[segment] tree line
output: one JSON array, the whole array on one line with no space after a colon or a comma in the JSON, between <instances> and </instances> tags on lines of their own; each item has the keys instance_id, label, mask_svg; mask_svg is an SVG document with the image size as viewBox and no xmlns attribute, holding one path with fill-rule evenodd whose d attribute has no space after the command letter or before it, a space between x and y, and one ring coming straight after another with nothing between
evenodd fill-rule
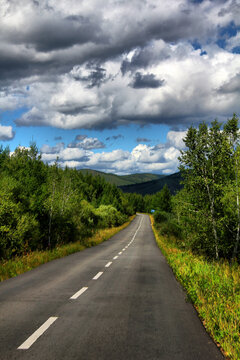
<instances>
[{"instance_id":1,"label":"tree line","mask_svg":"<svg viewBox=\"0 0 240 360\"><path fill-rule=\"evenodd\" d=\"M52 167L42 162L37 146L33 144L28 148L17 148L13 154L6 148L0 147L0 259L6 259L35 250L49 249L62 244L78 240L83 241L97 229L121 225L133 214L137 211L144 211L144 201L141 195L133 194L123 194L121 190L105 181L102 177L89 174L84 175L76 169L60 168L56 162Z\"/></svg>"},{"instance_id":2,"label":"tree line","mask_svg":"<svg viewBox=\"0 0 240 360\"><path fill-rule=\"evenodd\" d=\"M240 260L240 208L239 201L240 185L239 181L240 169L240 155L238 118L235 114L223 125L216 120L208 127L206 123L202 123L196 128L192 126L188 129L184 142L186 148L181 151L179 168L182 174L184 187L171 200L171 211L166 213L159 212L155 215L157 224L161 224L162 232L170 236L172 233L177 238L179 243L183 248L191 250L207 257L217 259L224 258L231 261L235 259Z\"/></svg>"}]
</instances>

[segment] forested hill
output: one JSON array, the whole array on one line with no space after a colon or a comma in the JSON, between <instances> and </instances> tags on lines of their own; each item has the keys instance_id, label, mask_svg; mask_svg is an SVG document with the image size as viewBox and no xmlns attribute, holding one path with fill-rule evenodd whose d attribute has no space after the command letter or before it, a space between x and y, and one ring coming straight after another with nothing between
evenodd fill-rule
<instances>
[{"instance_id":1,"label":"forested hill","mask_svg":"<svg viewBox=\"0 0 240 360\"><path fill-rule=\"evenodd\" d=\"M161 178L154 180L131 185L119 186L123 192L128 193L137 193L143 195L149 194L153 194L160 191L164 186L166 184L168 187L171 193L174 194L179 190L182 188L181 181L181 176L180 172L166 176L162 176Z\"/></svg>"},{"instance_id":2,"label":"forested hill","mask_svg":"<svg viewBox=\"0 0 240 360\"><path fill-rule=\"evenodd\" d=\"M103 177L106 181L117 186L121 186L130 185L146 182L152 181L153 180L157 180L161 178L165 177L165 175L152 174L148 173L140 173L128 175L122 175L122 176L110 173L105 173L100 171L89 169L80 169L79 171L84 174L90 174L94 176L99 176Z\"/></svg>"}]
</instances>

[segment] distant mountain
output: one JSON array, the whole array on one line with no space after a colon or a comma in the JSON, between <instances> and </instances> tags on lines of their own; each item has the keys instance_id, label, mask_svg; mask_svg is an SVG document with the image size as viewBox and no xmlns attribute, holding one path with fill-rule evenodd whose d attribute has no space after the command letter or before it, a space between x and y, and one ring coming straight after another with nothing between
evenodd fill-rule
<instances>
[{"instance_id":1,"label":"distant mountain","mask_svg":"<svg viewBox=\"0 0 240 360\"><path fill-rule=\"evenodd\" d=\"M88 169L80 169L82 170L78 170L84 174L88 174L87 173L94 175L92 176L100 176L104 177L104 179L110 183L120 187L122 186L138 184L160 179L164 177L165 177L165 175L161 175L146 173L140 173L128 175L125 175L121 176L110 173L106 173L99 171Z\"/></svg>"},{"instance_id":2,"label":"distant mountain","mask_svg":"<svg viewBox=\"0 0 240 360\"><path fill-rule=\"evenodd\" d=\"M134 193L138 193L144 195L149 194L153 194L161 190L166 183L171 193L173 194L175 193L183 187L180 183L181 179L182 180L180 172L170 175L161 177L161 178L150 181L137 184L127 185L123 186L119 186L122 190L123 192Z\"/></svg>"}]
</instances>

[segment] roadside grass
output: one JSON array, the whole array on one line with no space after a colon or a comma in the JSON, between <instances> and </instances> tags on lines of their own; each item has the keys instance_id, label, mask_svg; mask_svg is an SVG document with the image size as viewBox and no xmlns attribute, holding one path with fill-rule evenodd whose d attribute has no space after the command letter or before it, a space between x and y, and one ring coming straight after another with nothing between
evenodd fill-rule
<instances>
[{"instance_id":1,"label":"roadside grass","mask_svg":"<svg viewBox=\"0 0 240 360\"><path fill-rule=\"evenodd\" d=\"M120 226L104 229L97 230L95 234L88 238L83 241L79 241L72 243L66 244L55 248L51 250L39 251L34 251L20 257L15 257L14 259L0 262L0 281L2 281L16 276L32 269L40 265L48 262L55 259L67 256L76 252L81 251L89 247L95 246L107 240L113 236L120 231L127 227L136 215L130 217L129 221Z\"/></svg>"},{"instance_id":2,"label":"roadside grass","mask_svg":"<svg viewBox=\"0 0 240 360\"><path fill-rule=\"evenodd\" d=\"M176 277L187 291L187 300L192 302L195 307L204 326L215 342L221 349L223 353L228 359L240 360L240 266L236 263L231 266L227 261L215 262L217 261L208 261L201 256L197 256L189 251L184 251L178 248L174 237L165 237L160 235L154 223L153 216L150 216L153 229L157 243L165 256Z\"/></svg>"}]
</instances>

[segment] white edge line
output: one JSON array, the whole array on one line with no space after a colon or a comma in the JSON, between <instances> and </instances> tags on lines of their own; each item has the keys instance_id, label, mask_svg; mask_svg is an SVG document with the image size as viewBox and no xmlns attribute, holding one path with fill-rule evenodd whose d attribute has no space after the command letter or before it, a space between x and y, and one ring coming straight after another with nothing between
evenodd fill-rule
<instances>
[{"instance_id":1,"label":"white edge line","mask_svg":"<svg viewBox=\"0 0 240 360\"><path fill-rule=\"evenodd\" d=\"M82 288L71 297L69 298L72 299L76 299L85 292L88 288L89 287L84 287Z\"/></svg>"},{"instance_id":2,"label":"white edge line","mask_svg":"<svg viewBox=\"0 0 240 360\"><path fill-rule=\"evenodd\" d=\"M103 273L104 272L100 272L96 274L93 278L93 280L97 280Z\"/></svg>"},{"instance_id":3,"label":"white edge line","mask_svg":"<svg viewBox=\"0 0 240 360\"><path fill-rule=\"evenodd\" d=\"M58 317L50 317L46 322L31 335L23 344L18 347L18 349L26 350L30 348L35 341L58 319Z\"/></svg>"},{"instance_id":4,"label":"white edge line","mask_svg":"<svg viewBox=\"0 0 240 360\"><path fill-rule=\"evenodd\" d=\"M105 267L109 267L112 263L113 262L108 262L105 266Z\"/></svg>"}]
</instances>

